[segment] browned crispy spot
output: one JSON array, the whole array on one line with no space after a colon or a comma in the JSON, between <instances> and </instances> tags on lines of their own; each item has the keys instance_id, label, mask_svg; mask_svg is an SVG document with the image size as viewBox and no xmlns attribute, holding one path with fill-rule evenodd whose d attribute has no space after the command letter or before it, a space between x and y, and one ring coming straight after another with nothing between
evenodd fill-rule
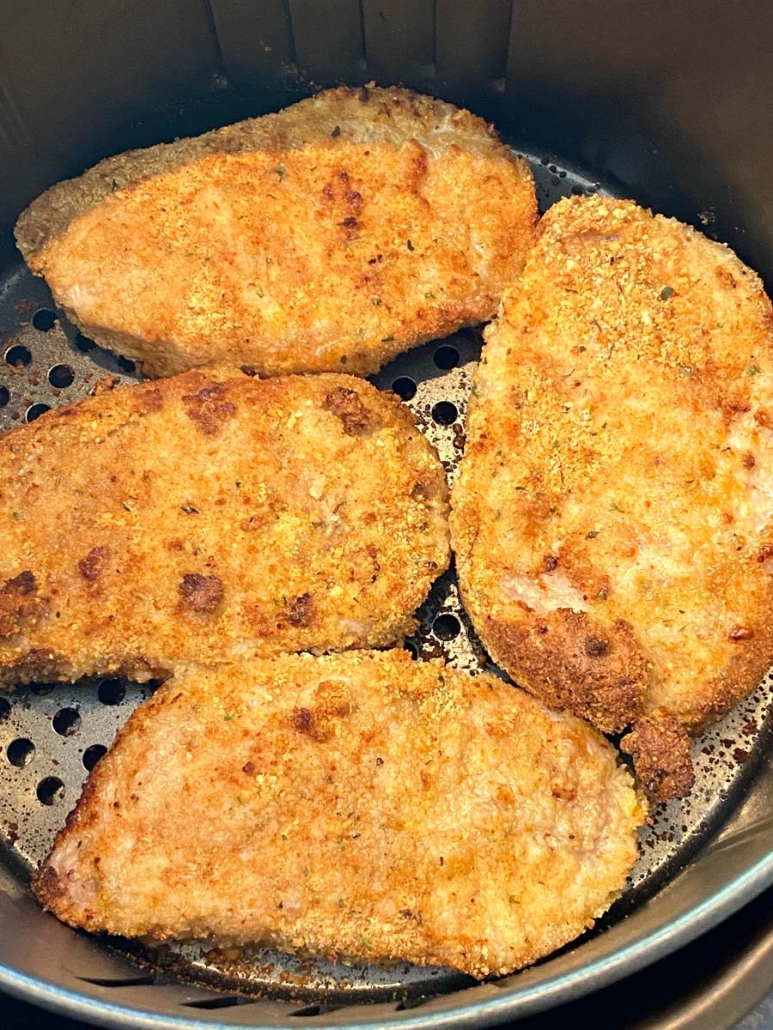
<instances>
[{"instance_id":1,"label":"browned crispy spot","mask_svg":"<svg viewBox=\"0 0 773 1030\"><path fill-rule=\"evenodd\" d=\"M731 628L728 635L730 640L735 642L753 639L754 635L754 631L753 628L741 625L736 625Z\"/></svg>"},{"instance_id":2,"label":"browned crispy spot","mask_svg":"<svg viewBox=\"0 0 773 1030\"><path fill-rule=\"evenodd\" d=\"M621 732L642 714L649 676L648 665L635 643L632 628L625 620L619 620L601 631L584 612L559 609L526 623L504 619L487 618L486 634L493 656L519 684L554 708L560 710L568 709L585 718L605 733Z\"/></svg>"},{"instance_id":3,"label":"browned crispy spot","mask_svg":"<svg viewBox=\"0 0 773 1030\"><path fill-rule=\"evenodd\" d=\"M632 731L621 739L621 748L633 758L635 772L649 797L657 802L688 796L693 787L695 776L690 753L691 740L687 732L672 714L661 711L657 711L638 720Z\"/></svg>"},{"instance_id":4,"label":"browned crispy spot","mask_svg":"<svg viewBox=\"0 0 773 1030\"><path fill-rule=\"evenodd\" d=\"M291 726L299 733L305 735L318 742L325 742L334 735L337 722L352 713L352 706L345 688L335 681L322 681L316 689L312 706L295 708L290 718Z\"/></svg>"},{"instance_id":5,"label":"browned crispy spot","mask_svg":"<svg viewBox=\"0 0 773 1030\"><path fill-rule=\"evenodd\" d=\"M78 569L82 578L92 583L97 580L104 566L104 563L109 554L109 547L102 545L93 548L86 557L82 558L78 563Z\"/></svg>"},{"instance_id":6,"label":"browned crispy spot","mask_svg":"<svg viewBox=\"0 0 773 1030\"><path fill-rule=\"evenodd\" d=\"M244 532L252 532L264 527L267 523L270 515L266 512L263 512L259 514L254 514L241 522L240 527Z\"/></svg>"},{"instance_id":7,"label":"browned crispy spot","mask_svg":"<svg viewBox=\"0 0 773 1030\"><path fill-rule=\"evenodd\" d=\"M27 570L6 581L0 591L0 636L10 636L20 631L24 619L35 615L41 610L42 604L37 595L37 584L34 574Z\"/></svg>"},{"instance_id":8,"label":"browned crispy spot","mask_svg":"<svg viewBox=\"0 0 773 1030\"><path fill-rule=\"evenodd\" d=\"M52 903L63 897L67 894L67 886L62 881L54 867L45 862L32 877L31 884L32 889L40 901L47 907L52 907Z\"/></svg>"},{"instance_id":9,"label":"browned crispy spot","mask_svg":"<svg viewBox=\"0 0 773 1030\"><path fill-rule=\"evenodd\" d=\"M2 588L3 594L16 594L20 596L27 596L36 592L36 581L33 573L27 570L8 580Z\"/></svg>"},{"instance_id":10,"label":"browned crispy spot","mask_svg":"<svg viewBox=\"0 0 773 1030\"><path fill-rule=\"evenodd\" d=\"M222 600L224 592L223 584L219 577L212 575L203 575L199 573L188 573L183 578L178 588L181 598L178 608L187 610L201 614L209 614L215 611Z\"/></svg>"},{"instance_id":11,"label":"browned crispy spot","mask_svg":"<svg viewBox=\"0 0 773 1030\"><path fill-rule=\"evenodd\" d=\"M718 398L719 404L726 422L729 422L739 414L747 413L751 408L748 387L744 386L737 386L729 389L727 393L722 395Z\"/></svg>"},{"instance_id":12,"label":"browned crispy spot","mask_svg":"<svg viewBox=\"0 0 773 1030\"><path fill-rule=\"evenodd\" d=\"M588 636L585 640L585 653L590 657L602 657L607 654L609 647L609 641L604 638L593 636Z\"/></svg>"},{"instance_id":13,"label":"browned crispy spot","mask_svg":"<svg viewBox=\"0 0 773 1030\"><path fill-rule=\"evenodd\" d=\"M574 801L577 795L577 791L574 786L558 781L554 781L551 785L551 792L552 796L558 799L570 802Z\"/></svg>"},{"instance_id":14,"label":"browned crispy spot","mask_svg":"<svg viewBox=\"0 0 773 1030\"><path fill-rule=\"evenodd\" d=\"M161 389L157 387L153 387L142 390L137 390L135 396L138 410L140 414L150 413L158 411L162 409L164 401Z\"/></svg>"},{"instance_id":15,"label":"browned crispy spot","mask_svg":"<svg viewBox=\"0 0 773 1030\"><path fill-rule=\"evenodd\" d=\"M221 429L222 425L232 417L236 411L236 405L222 398L227 391L227 384L221 383L216 383L191 394L183 395L183 401L188 402L186 413L199 427L207 435L214 435Z\"/></svg>"},{"instance_id":16,"label":"browned crispy spot","mask_svg":"<svg viewBox=\"0 0 773 1030\"><path fill-rule=\"evenodd\" d=\"M345 434L351 436L363 436L376 427L377 417L363 403L358 393L354 390L343 387L335 387L326 397L323 406L342 421Z\"/></svg>"},{"instance_id":17,"label":"browned crispy spot","mask_svg":"<svg viewBox=\"0 0 773 1030\"><path fill-rule=\"evenodd\" d=\"M312 595L308 593L304 593L295 599L289 609L288 616L288 620L292 626L297 627L308 626L312 622L314 615L314 603Z\"/></svg>"},{"instance_id":18,"label":"browned crispy spot","mask_svg":"<svg viewBox=\"0 0 773 1030\"><path fill-rule=\"evenodd\" d=\"M313 722L313 717L311 712L308 708L302 707L297 707L294 711L291 717L291 722L294 728L300 733L311 734Z\"/></svg>"}]
</instances>

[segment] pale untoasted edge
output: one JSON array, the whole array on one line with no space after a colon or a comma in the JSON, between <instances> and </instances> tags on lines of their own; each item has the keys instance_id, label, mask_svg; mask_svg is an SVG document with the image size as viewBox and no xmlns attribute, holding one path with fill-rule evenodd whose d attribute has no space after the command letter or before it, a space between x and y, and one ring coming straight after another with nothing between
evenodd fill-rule
<instances>
[{"instance_id":1,"label":"pale untoasted edge","mask_svg":"<svg viewBox=\"0 0 773 1030\"><path fill-rule=\"evenodd\" d=\"M505 974L551 952L581 934L617 897L637 856L636 831L645 814L612 746L580 720L551 714L538 702L491 676L469 677L437 661L415 664L405 652L353 652L321 658L299 655L210 670L188 666L134 713L88 781L82 798L32 884L40 900L63 920L86 929L161 939L212 938L220 943L260 943L303 954L448 965L480 977Z\"/></svg>"}]
</instances>

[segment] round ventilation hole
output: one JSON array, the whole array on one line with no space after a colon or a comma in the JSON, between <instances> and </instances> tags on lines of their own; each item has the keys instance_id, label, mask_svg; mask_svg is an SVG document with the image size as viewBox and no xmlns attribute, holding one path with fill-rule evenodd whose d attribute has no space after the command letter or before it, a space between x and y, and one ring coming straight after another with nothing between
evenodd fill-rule
<instances>
[{"instance_id":1,"label":"round ventilation hole","mask_svg":"<svg viewBox=\"0 0 773 1030\"><path fill-rule=\"evenodd\" d=\"M34 313L32 320L32 324L35 329L44 332L50 331L56 323L57 319L56 313L48 309L40 309Z\"/></svg>"},{"instance_id":2,"label":"round ventilation hole","mask_svg":"<svg viewBox=\"0 0 773 1030\"><path fill-rule=\"evenodd\" d=\"M94 768L107 751L106 746L99 744L93 744L84 751L82 758L82 764L88 772L94 769Z\"/></svg>"},{"instance_id":3,"label":"round ventilation hole","mask_svg":"<svg viewBox=\"0 0 773 1030\"><path fill-rule=\"evenodd\" d=\"M440 425L448 426L454 423L458 417L458 409L454 403L447 401L440 401L433 406L431 414L434 422Z\"/></svg>"},{"instance_id":4,"label":"round ventilation hole","mask_svg":"<svg viewBox=\"0 0 773 1030\"><path fill-rule=\"evenodd\" d=\"M0 697L0 723L6 722L11 713L12 709L11 703L5 698Z\"/></svg>"},{"instance_id":5,"label":"round ventilation hole","mask_svg":"<svg viewBox=\"0 0 773 1030\"><path fill-rule=\"evenodd\" d=\"M28 424L34 421L46 412L50 410L50 406L44 403L37 403L30 406L25 413L25 419Z\"/></svg>"},{"instance_id":6,"label":"round ventilation hole","mask_svg":"<svg viewBox=\"0 0 773 1030\"><path fill-rule=\"evenodd\" d=\"M87 352L95 348L96 346L95 342L86 336L81 332L77 332L74 342L76 347L83 352Z\"/></svg>"},{"instance_id":7,"label":"round ventilation hole","mask_svg":"<svg viewBox=\"0 0 773 1030\"><path fill-rule=\"evenodd\" d=\"M415 396L417 389L416 382L410 377L406 376L402 376L395 379L392 384L392 389L403 401L407 401L411 399Z\"/></svg>"},{"instance_id":8,"label":"round ventilation hole","mask_svg":"<svg viewBox=\"0 0 773 1030\"><path fill-rule=\"evenodd\" d=\"M26 738L17 738L10 743L7 748L6 753L9 762L17 768L24 768L34 759L35 747L32 741Z\"/></svg>"},{"instance_id":9,"label":"round ventilation hole","mask_svg":"<svg viewBox=\"0 0 773 1030\"><path fill-rule=\"evenodd\" d=\"M444 370L449 370L455 368L459 362L459 352L455 346L445 344L437 349L434 354L434 362L437 367Z\"/></svg>"},{"instance_id":10,"label":"round ventilation hole","mask_svg":"<svg viewBox=\"0 0 773 1030\"><path fill-rule=\"evenodd\" d=\"M419 652L417 645L413 641L407 640L404 643L404 649L410 654L412 659L417 661Z\"/></svg>"},{"instance_id":11,"label":"round ventilation hole","mask_svg":"<svg viewBox=\"0 0 773 1030\"><path fill-rule=\"evenodd\" d=\"M45 696L53 692L56 688L56 684L50 683L31 683L29 690L37 696Z\"/></svg>"},{"instance_id":12,"label":"round ventilation hole","mask_svg":"<svg viewBox=\"0 0 773 1030\"><path fill-rule=\"evenodd\" d=\"M448 641L457 637L461 630L461 625L459 619L454 614L446 613L438 616L433 623L433 632L438 639Z\"/></svg>"},{"instance_id":13,"label":"round ventilation hole","mask_svg":"<svg viewBox=\"0 0 773 1030\"><path fill-rule=\"evenodd\" d=\"M10 399L10 393L8 389L4 386L0 386L0 408L5 407L8 403Z\"/></svg>"},{"instance_id":14,"label":"round ventilation hole","mask_svg":"<svg viewBox=\"0 0 773 1030\"><path fill-rule=\"evenodd\" d=\"M37 791L37 797L41 804L48 806L52 806L62 801L65 795L64 783L58 777L47 777L38 784Z\"/></svg>"},{"instance_id":15,"label":"round ventilation hole","mask_svg":"<svg viewBox=\"0 0 773 1030\"><path fill-rule=\"evenodd\" d=\"M32 361L32 353L26 346L18 344L9 348L5 354L5 361L9 364L17 368L29 366Z\"/></svg>"},{"instance_id":16,"label":"round ventilation hole","mask_svg":"<svg viewBox=\"0 0 773 1030\"><path fill-rule=\"evenodd\" d=\"M48 375L48 379L51 386L58 389L66 388L72 384L75 377L73 369L68 364L57 364L50 369Z\"/></svg>"},{"instance_id":17,"label":"round ventilation hole","mask_svg":"<svg viewBox=\"0 0 773 1030\"><path fill-rule=\"evenodd\" d=\"M98 696L100 701L106 705L118 705L123 701L126 692L124 684L119 679L104 680L98 687Z\"/></svg>"},{"instance_id":18,"label":"round ventilation hole","mask_svg":"<svg viewBox=\"0 0 773 1030\"><path fill-rule=\"evenodd\" d=\"M78 711L73 708L62 708L54 716L52 722L53 727L57 734L61 736L70 736L77 732L81 724L81 717Z\"/></svg>"}]
</instances>

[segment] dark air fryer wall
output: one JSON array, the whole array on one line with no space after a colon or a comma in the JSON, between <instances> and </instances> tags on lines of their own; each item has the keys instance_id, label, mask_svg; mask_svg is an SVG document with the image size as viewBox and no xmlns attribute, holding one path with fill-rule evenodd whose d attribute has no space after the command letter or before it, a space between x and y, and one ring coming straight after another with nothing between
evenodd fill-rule
<instances>
[{"instance_id":1,"label":"dark air fryer wall","mask_svg":"<svg viewBox=\"0 0 773 1030\"><path fill-rule=\"evenodd\" d=\"M0 16L0 258L12 254L9 229L21 208L46 186L115 151L197 131L239 117L275 108L309 91L312 83L396 81L463 103L494 120L505 134L618 180L629 195L664 212L690 221L729 243L771 283L773 279L773 205L770 182L773 165L773 3L756 0L516 0L326 0L4 0Z\"/></svg>"}]
</instances>

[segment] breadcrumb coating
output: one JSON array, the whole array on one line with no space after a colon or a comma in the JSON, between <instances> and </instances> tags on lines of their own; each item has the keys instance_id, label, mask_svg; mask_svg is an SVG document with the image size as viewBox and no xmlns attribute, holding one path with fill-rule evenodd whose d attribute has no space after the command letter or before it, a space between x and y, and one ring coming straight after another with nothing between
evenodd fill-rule
<instances>
[{"instance_id":1,"label":"breadcrumb coating","mask_svg":"<svg viewBox=\"0 0 773 1030\"><path fill-rule=\"evenodd\" d=\"M416 663L404 652L359 652L316 658L303 654L210 669L187 666L136 711L92 774L74 811L32 883L38 898L61 919L87 930L166 940L210 937L231 944L259 943L302 954L449 965L477 977L508 973L556 949L582 933L615 900L638 854L637 828L644 818L630 775L607 742L582 721L550 712L534 699L490 675L471 677L435 661Z\"/></svg>"},{"instance_id":2,"label":"breadcrumb coating","mask_svg":"<svg viewBox=\"0 0 773 1030\"><path fill-rule=\"evenodd\" d=\"M773 659L773 478L773 314L759 278L728 249L673 219L649 213L631 202L595 197L563 200L545 214L521 279L506 295L498 320L489 328L471 406L467 450L452 497L452 533L464 602L491 655L522 685L553 705L573 710L607 732L619 732L645 715L655 715L633 739L639 759L651 750L644 779L661 785L661 797L684 792L692 778L685 771L686 731L696 731L752 691Z\"/></svg>"},{"instance_id":3,"label":"breadcrumb coating","mask_svg":"<svg viewBox=\"0 0 773 1030\"><path fill-rule=\"evenodd\" d=\"M265 376L318 370L369 374L401 351L494 316L506 283L518 276L536 224L536 201L531 172L479 117L445 103L401 89L341 88L324 92L279 112L187 139L109 158L79 178L54 185L20 216L16 230L18 244L32 271L45 277L57 301L73 322L100 344L141 362L147 375L167 375L217 361L250 365Z\"/></svg>"},{"instance_id":4,"label":"breadcrumb coating","mask_svg":"<svg viewBox=\"0 0 773 1030\"><path fill-rule=\"evenodd\" d=\"M236 369L207 368L161 381L119 388L51 412L0 438L0 685L120 673L142 680L167 674L178 660L216 662L295 651L389 646L414 629L413 612L449 561L447 485L438 457L398 398L354 377L332 374L259 380Z\"/></svg>"}]
</instances>

